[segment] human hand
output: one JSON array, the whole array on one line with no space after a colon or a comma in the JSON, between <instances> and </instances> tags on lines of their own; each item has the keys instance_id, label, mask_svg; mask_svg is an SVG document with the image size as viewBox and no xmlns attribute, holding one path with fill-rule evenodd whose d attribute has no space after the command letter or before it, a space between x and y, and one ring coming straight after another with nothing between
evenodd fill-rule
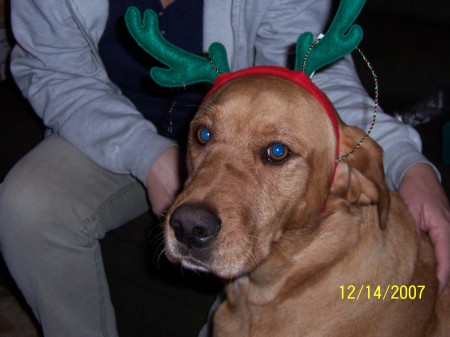
<instances>
[{"instance_id":1,"label":"human hand","mask_svg":"<svg viewBox=\"0 0 450 337\"><path fill-rule=\"evenodd\" d=\"M421 163L413 166L407 170L399 187L399 192L410 211L416 223L417 228L427 233L433 245L437 264L437 276L440 282L439 289L439 295L443 292L450 278L450 212L449 203L445 193L432 167L425 163Z\"/></svg>"},{"instance_id":2,"label":"human hand","mask_svg":"<svg viewBox=\"0 0 450 337\"><path fill-rule=\"evenodd\" d=\"M181 154L177 147L170 147L162 153L149 170L146 180L148 197L153 211L159 218L164 217L165 213L168 209L174 200L176 195L181 187L181 179L182 175L181 162Z\"/></svg>"}]
</instances>

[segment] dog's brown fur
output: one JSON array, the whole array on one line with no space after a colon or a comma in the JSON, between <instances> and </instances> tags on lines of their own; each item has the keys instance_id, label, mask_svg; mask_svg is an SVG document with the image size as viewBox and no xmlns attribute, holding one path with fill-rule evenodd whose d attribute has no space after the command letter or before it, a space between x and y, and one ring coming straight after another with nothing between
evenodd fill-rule
<instances>
[{"instance_id":1,"label":"dog's brown fur","mask_svg":"<svg viewBox=\"0 0 450 337\"><path fill-rule=\"evenodd\" d=\"M188 154L189 176L184 189L169 212L165 228L167 257L173 261L198 270L206 270L231 281L226 286L226 300L217 310L214 321L214 337L229 337L364 336L444 336L450 334L450 288L438 299L433 250L426 236L417 234L411 217L397 194L388 192L384 180L381 148L369 138L354 155L338 163L335 171L336 138L330 120L322 106L306 90L287 80L273 76L253 75L232 80L211 94L202 105L192 123ZM221 220L220 230L212 242L204 247L187 247L178 241L170 224L173 214L180 205L202 206ZM344 154L351 150L362 137L362 132L339 121L340 153ZM285 144L291 152L290 156L279 164L268 161L265 154L268 147L275 142ZM426 285L421 298L409 299L393 299L395 286ZM195 141L195 131L205 125L211 132L211 140L204 146ZM348 286L356 287L354 298L362 290L358 300L348 299ZM374 293L378 285L383 296L390 285L385 298L378 299ZM372 287L370 300L366 286ZM346 291L342 300L341 285Z\"/></svg>"}]
</instances>

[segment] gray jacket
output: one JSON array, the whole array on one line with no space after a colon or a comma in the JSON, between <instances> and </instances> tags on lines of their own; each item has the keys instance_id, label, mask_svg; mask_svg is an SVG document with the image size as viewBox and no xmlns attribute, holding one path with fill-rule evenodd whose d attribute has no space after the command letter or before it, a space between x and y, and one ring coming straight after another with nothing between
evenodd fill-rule
<instances>
[{"instance_id":1,"label":"gray jacket","mask_svg":"<svg viewBox=\"0 0 450 337\"><path fill-rule=\"evenodd\" d=\"M101 166L115 173L133 175L144 182L149 169L159 155L174 143L156 133L156 128L139 113L131 102L108 77L98 53L98 44L106 24L108 12L108 0L12 0L11 7L13 32L17 42L11 57L11 69L18 86L50 131L61 135ZM310 31L317 34L326 30L325 26L331 9L332 0L204 0L204 50L214 41L222 42L226 47L232 71L256 65L286 65L288 51L303 31ZM367 131L373 112L373 103L359 81L349 56L313 76L314 82L327 94L346 123L358 126ZM397 188L406 169L413 164L427 161L421 154L421 140L414 129L398 123L380 111L372 136L383 146L385 153L384 161L388 185L393 189Z\"/></svg>"}]
</instances>

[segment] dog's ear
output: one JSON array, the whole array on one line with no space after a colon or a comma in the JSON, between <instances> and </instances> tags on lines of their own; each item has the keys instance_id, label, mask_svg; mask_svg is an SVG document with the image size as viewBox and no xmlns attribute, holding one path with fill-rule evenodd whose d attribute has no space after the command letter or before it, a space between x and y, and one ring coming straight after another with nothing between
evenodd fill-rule
<instances>
[{"instance_id":1,"label":"dog's ear","mask_svg":"<svg viewBox=\"0 0 450 337\"><path fill-rule=\"evenodd\" d=\"M389 192L386 185L382 160L382 151L381 147L368 137L356 152L340 161L337 165L334 179L330 193L347 199L350 203L362 205L376 204L378 208L379 224L381 229L385 228L389 209L390 199ZM363 135L362 131L356 128L341 124L339 128L340 134L340 151L341 155L348 153L352 150Z\"/></svg>"}]
</instances>

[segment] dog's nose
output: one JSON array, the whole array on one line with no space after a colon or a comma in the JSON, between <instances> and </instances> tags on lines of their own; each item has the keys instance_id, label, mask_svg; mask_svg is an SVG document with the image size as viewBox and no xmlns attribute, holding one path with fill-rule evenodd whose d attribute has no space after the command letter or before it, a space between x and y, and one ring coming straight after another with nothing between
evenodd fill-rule
<instances>
[{"instance_id":1,"label":"dog's nose","mask_svg":"<svg viewBox=\"0 0 450 337\"><path fill-rule=\"evenodd\" d=\"M184 204L175 209L169 221L170 225L173 229L177 240L189 248L195 247L196 248L202 248L208 245L218 234L221 226L221 220L210 210L207 207L203 206L188 205Z\"/></svg>"}]
</instances>

